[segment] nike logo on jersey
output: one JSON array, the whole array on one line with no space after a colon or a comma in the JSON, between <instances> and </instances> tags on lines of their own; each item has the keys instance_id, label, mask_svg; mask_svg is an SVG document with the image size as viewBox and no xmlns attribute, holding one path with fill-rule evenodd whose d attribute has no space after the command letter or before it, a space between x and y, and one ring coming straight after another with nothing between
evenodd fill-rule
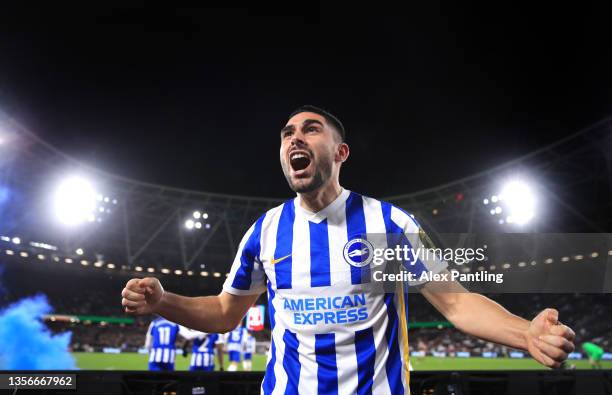
<instances>
[{"instance_id":1,"label":"nike logo on jersey","mask_svg":"<svg viewBox=\"0 0 612 395\"><path fill-rule=\"evenodd\" d=\"M287 255L277 259L272 258L271 263L273 265L274 265L286 259L292 255L293 254L289 254Z\"/></svg>"}]
</instances>

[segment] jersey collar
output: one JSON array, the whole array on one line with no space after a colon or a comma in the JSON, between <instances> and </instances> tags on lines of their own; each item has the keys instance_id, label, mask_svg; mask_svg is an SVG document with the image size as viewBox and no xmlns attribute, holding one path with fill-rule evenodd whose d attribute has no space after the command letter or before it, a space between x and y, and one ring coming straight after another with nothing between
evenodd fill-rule
<instances>
[{"instance_id":1,"label":"jersey collar","mask_svg":"<svg viewBox=\"0 0 612 395\"><path fill-rule=\"evenodd\" d=\"M328 214L332 213L338 209L348 198L350 194L350 191L343 188L338 197L327 206L318 212L314 213L302 207L300 203L300 199L299 195L294 199L295 207L296 212L299 212L308 220L317 224L327 218Z\"/></svg>"}]
</instances>

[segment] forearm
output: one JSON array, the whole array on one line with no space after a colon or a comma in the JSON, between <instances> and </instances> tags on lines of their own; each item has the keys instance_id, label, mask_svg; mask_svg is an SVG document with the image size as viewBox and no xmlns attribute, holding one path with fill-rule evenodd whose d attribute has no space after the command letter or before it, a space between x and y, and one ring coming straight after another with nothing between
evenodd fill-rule
<instances>
[{"instance_id":1,"label":"forearm","mask_svg":"<svg viewBox=\"0 0 612 395\"><path fill-rule=\"evenodd\" d=\"M511 313L499 304L492 300L480 294L466 292L454 294L455 300L454 305L447 317L459 330L469 334L483 339L515 348L522 349L527 349L526 335L530 322L522 318Z\"/></svg>"},{"instance_id":2,"label":"forearm","mask_svg":"<svg viewBox=\"0 0 612 395\"><path fill-rule=\"evenodd\" d=\"M156 309L156 313L171 321L192 329L210 333L224 333L234 328L236 324L230 314L226 313L220 296L188 297L165 291Z\"/></svg>"}]
</instances>

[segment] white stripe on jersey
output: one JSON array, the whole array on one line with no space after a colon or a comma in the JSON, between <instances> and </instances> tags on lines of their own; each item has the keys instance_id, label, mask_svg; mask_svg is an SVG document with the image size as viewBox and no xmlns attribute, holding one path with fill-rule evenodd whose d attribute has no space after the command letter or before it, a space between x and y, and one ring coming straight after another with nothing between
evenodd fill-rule
<instances>
[{"instance_id":1,"label":"white stripe on jersey","mask_svg":"<svg viewBox=\"0 0 612 395\"><path fill-rule=\"evenodd\" d=\"M314 354L300 353L299 355L300 369L300 374L298 388L298 394L309 394L318 395L317 387L313 384L317 382L317 370L318 368ZM299 342L299 346L306 350L315 350L315 338L312 336L304 336L297 333L297 338Z\"/></svg>"},{"instance_id":2,"label":"white stripe on jersey","mask_svg":"<svg viewBox=\"0 0 612 395\"><path fill-rule=\"evenodd\" d=\"M170 350L166 348L167 349L163 349L163 353L162 362L164 363L168 363L169 361L169 352Z\"/></svg>"}]
</instances>

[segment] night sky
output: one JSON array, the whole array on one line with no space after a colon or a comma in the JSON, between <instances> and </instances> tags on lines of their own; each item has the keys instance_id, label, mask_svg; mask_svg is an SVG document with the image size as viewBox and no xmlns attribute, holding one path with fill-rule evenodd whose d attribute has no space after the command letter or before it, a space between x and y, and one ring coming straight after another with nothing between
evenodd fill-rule
<instances>
[{"instance_id":1,"label":"night sky","mask_svg":"<svg viewBox=\"0 0 612 395\"><path fill-rule=\"evenodd\" d=\"M361 4L334 9L305 2L297 9L254 8L250 9L108 9L32 10L0 16L0 107L53 145L87 163L113 173L150 182L214 192L258 196L285 197L290 195L278 161L279 132L293 108L308 103L328 109L344 122L352 155L343 168L342 185L365 194L379 197L419 190L475 173L548 144L612 113L611 32L605 10L559 6L517 7L508 2L502 7L433 4L400 10L380 10Z\"/></svg>"}]
</instances>

